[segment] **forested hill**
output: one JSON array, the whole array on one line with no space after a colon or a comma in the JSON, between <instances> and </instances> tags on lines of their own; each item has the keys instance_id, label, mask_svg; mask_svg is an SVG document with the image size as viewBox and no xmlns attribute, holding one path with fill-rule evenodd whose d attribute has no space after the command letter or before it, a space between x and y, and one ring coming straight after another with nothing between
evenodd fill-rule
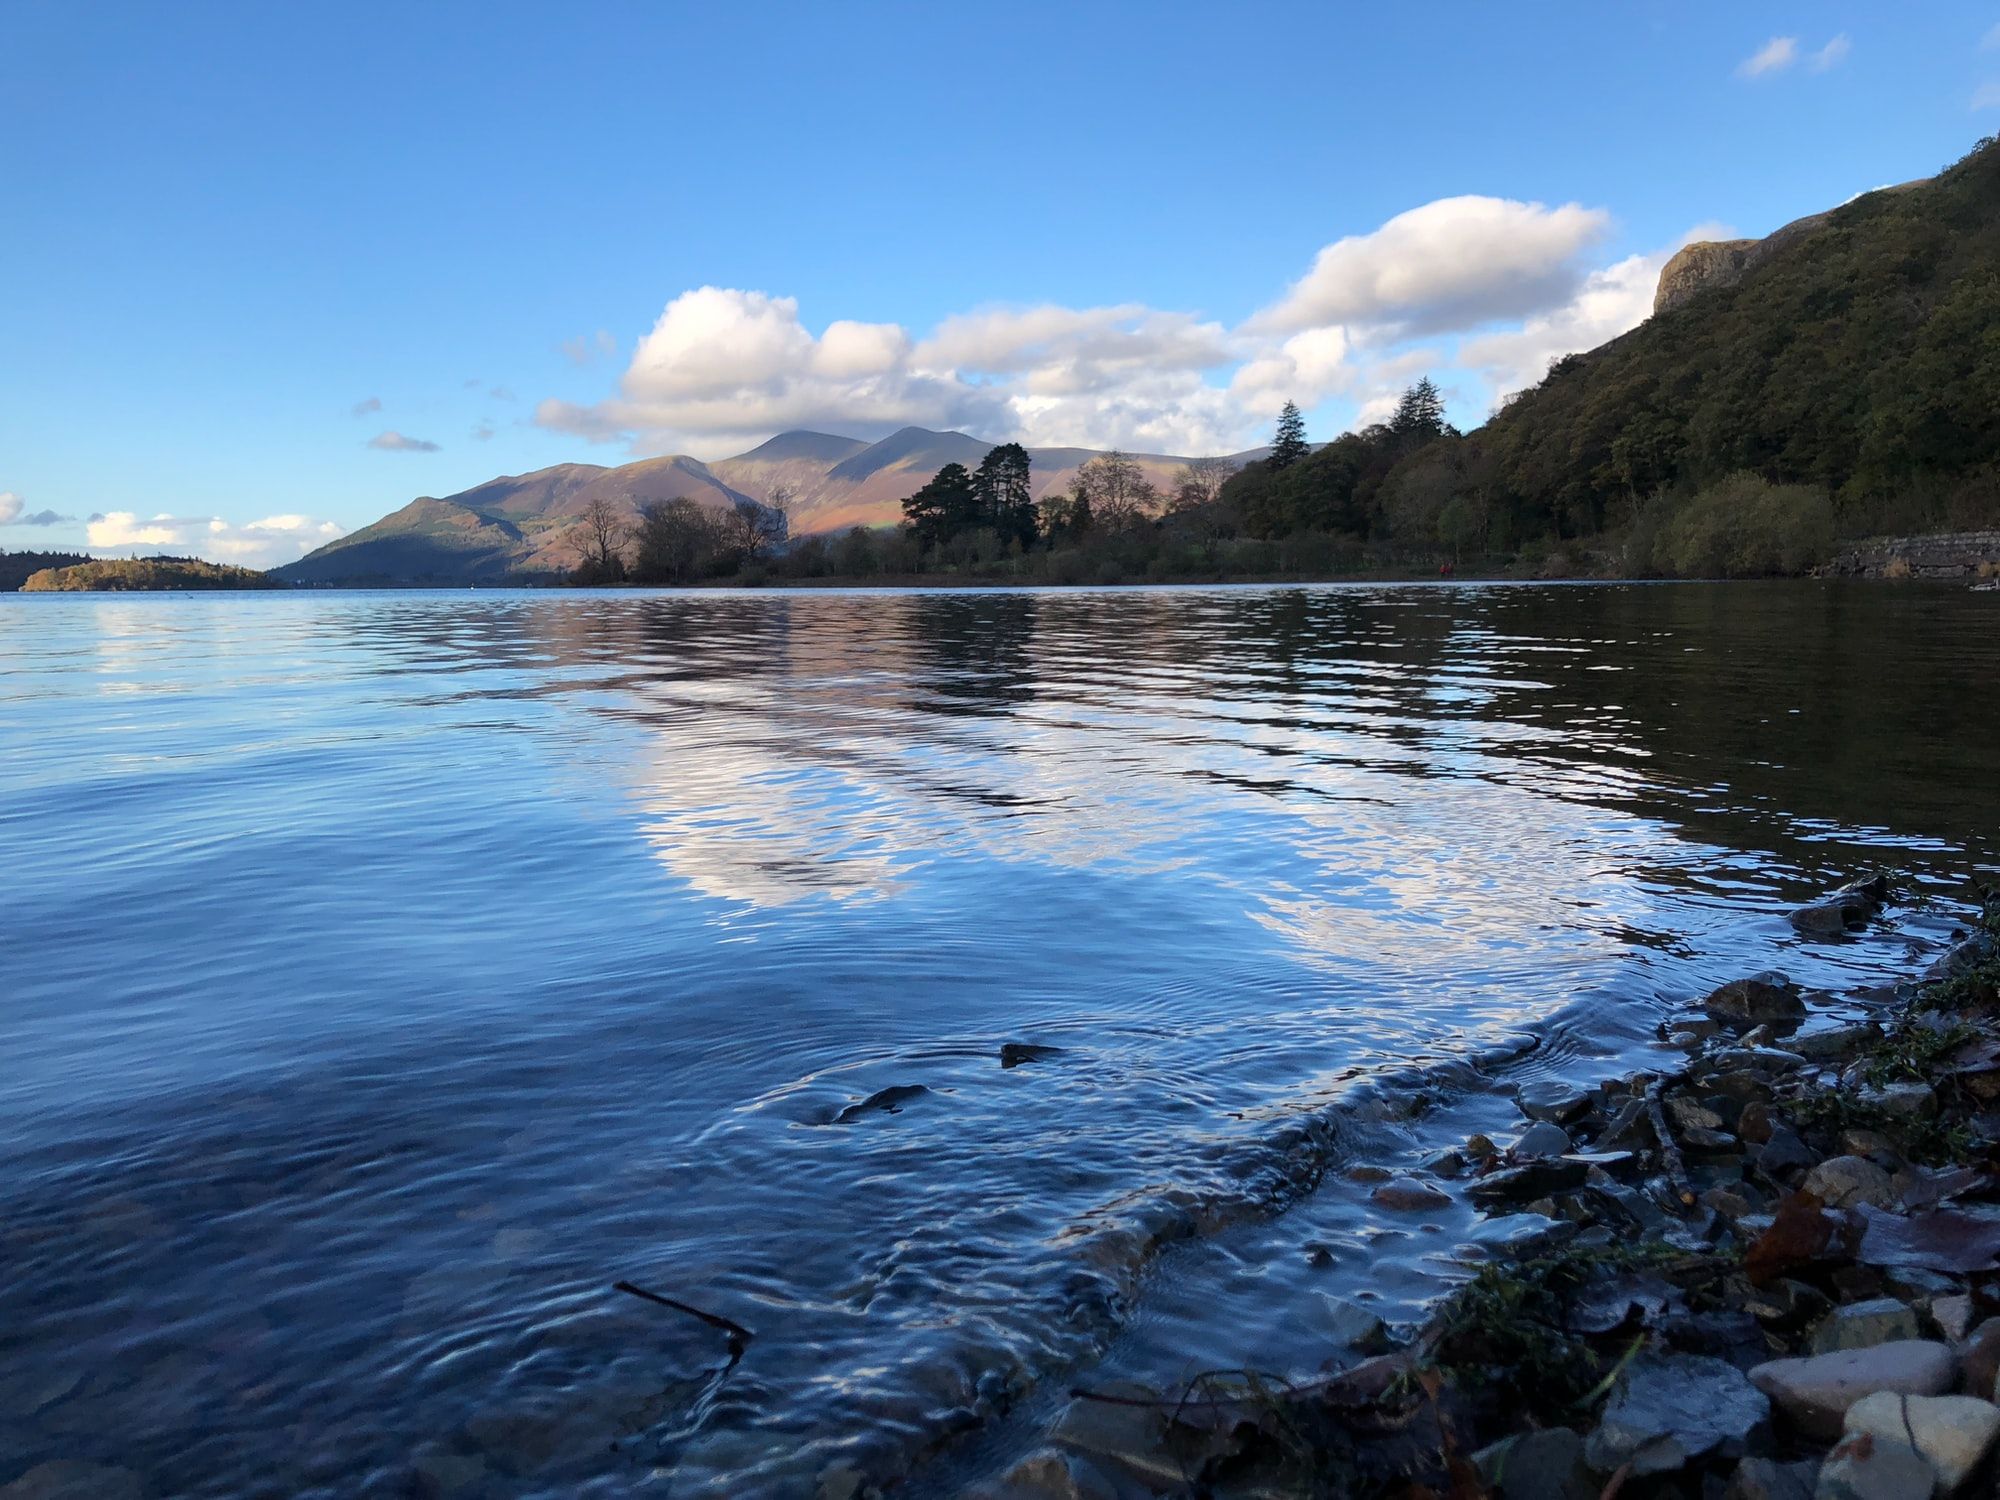
<instances>
[{"instance_id":1,"label":"forested hill","mask_svg":"<svg viewBox=\"0 0 2000 1500\"><path fill-rule=\"evenodd\" d=\"M85 563L91 560L86 554L30 551L11 552L0 550L0 592L19 591L29 576L44 569L61 568Z\"/></svg>"},{"instance_id":2,"label":"forested hill","mask_svg":"<svg viewBox=\"0 0 2000 1500\"><path fill-rule=\"evenodd\" d=\"M232 565L210 563L201 559L163 556L131 559L92 559L75 565L41 570L31 575L22 586L23 592L268 590L286 588L286 584L269 574Z\"/></svg>"},{"instance_id":3,"label":"forested hill","mask_svg":"<svg viewBox=\"0 0 2000 1500\"><path fill-rule=\"evenodd\" d=\"M1500 491L1531 518L1571 533L1602 529L1628 508L1631 496L1706 485L1746 469L1772 482L1809 484L1830 492L1842 529L1916 530L1994 518L1996 460L2000 458L2000 146L1990 140L1935 178L1894 191L1867 194L1833 212L1809 233L1788 237L1733 283L1701 289L1607 346L1560 363L1542 384L1504 407L1478 436Z\"/></svg>"},{"instance_id":4,"label":"forested hill","mask_svg":"<svg viewBox=\"0 0 2000 1500\"><path fill-rule=\"evenodd\" d=\"M1825 560L1844 537L1987 527L2000 521L2000 146L1989 140L1933 179L1860 197L1727 259L1730 275L1677 287L1660 312L1609 345L1558 361L1540 384L1507 402L1481 429L1459 436L1422 400L1386 426L1344 436L1290 465L1251 464L1224 493L1250 537L1339 536L1405 556L1433 547L1449 555L1546 560L1549 571L1692 574L1798 572Z\"/></svg>"}]
</instances>

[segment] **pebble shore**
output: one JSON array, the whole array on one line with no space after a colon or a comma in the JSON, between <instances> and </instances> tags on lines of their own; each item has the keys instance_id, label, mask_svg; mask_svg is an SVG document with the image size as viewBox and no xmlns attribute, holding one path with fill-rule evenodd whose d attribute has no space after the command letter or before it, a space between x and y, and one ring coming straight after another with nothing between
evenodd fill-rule
<instances>
[{"instance_id":1,"label":"pebble shore","mask_svg":"<svg viewBox=\"0 0 2000 1500\"><path fill-rule=\"evenodd\" d=\"M1918 978L1858 996L1804 993L1775 973L1733 980L1661 1026L1662 1053L1680 1064L1580 1088L1540 1082L1519 1091L1520 1133L1504 1146L1482 1135L1369 1189L1378 1206L1418 1214L1456 1196L1478 1207L1487 1262L1419 1327L1393 1332L1359 1308L1322 1377L1305 1382L1225 1371L1170 1392L1127 1387L1080 1392L1050 1427L1047 1444L978 1492L982 1500L1143 1500L1147 1497L1496 1497L1500 1499L1899 1500L1998 1493L2000 1330L2000 894L1980 891L1980 914ZM1876 919L1893 890L1881 876L1836 891L1791 916L1802 933L1831 938Z\"/></svg>"}]
</instances>

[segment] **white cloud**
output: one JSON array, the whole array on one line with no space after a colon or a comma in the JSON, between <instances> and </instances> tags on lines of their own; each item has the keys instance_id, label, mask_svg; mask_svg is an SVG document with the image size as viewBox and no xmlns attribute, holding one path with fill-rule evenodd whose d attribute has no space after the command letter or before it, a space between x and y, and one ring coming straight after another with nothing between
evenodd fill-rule
<instances>
[{"instance_id":1,"label":"white cloud","mask_svg":"<svg viewBox=\"0 0 2000 1500\"><path fill-rule=\"evenodd\" d=\"M74 517L59 514L49 509L28 513L24 498L12 491L0 491L0 526L23 526L44 527L73 522Z\"/></svg>"},{"instance_id":2,"label":"white cloud","mask_svg":"<svg viewBox=\"0 0 2000 1500\"><path fill-rule=\"evenodd\" d=\"M294 514L274 515L239 526L218 517L177 517L163 513L144 519L132 512L114 511L92 517L87 526L88 543L94 548L124 552L146 551L198 556L212 561L262 569L288 562L344 533L338 525Z\"/></svg>"},{"instance_id":3,"label":"white cloud","mask_svg":"<svg viewBox=\"0 0 2000 1500\"><path fill-rule=\"evenodd\" d=\"M1778 36L1770 39L1763 47L1739 64L1736 70L1738 75L1749 79L1787 70L1797 61L1799 53L1798 37Z\"/></svg>"},{"instance_id":4,"label":"white cloud","mask_svg":"<svg viewBox=\"0 0 2000 1500\"><path fill-rule=\"evenodd\" d=\"M1841 32L1808 57L1808 67L1815 72L1824 72L1836 66L1851 53L1851 41L1847 34Z\"/></svg>"},{"instance_id":5,"label":"white cloud","mask_svg":"<svg viewBox=\"0 0 2000 1500\"><path fill-rule=\"evenodd\" d=\"M1729 237L1727 227L1706 223L1690 230L1667 248L1632 256L1591 273L1568 303L1526 320L1518 328L1486 334L1463 343L1458 350L1456 364L1482 374L1496 400L1540 382L1554 358L1594 348L1629 330L1649 316L1662 267L1677 250L1694 241Z\"/></svg>"},{"instance_id":6,"label":"white cloud","mask_svg":"<svg viewBox=\"0 0 2000 1500\"><path fill-rule=\"evenodd\" d=\"M1970 108L1975 111L2000 108L2000 81L1990 81L1980 85L1975 91L1971 99Z\"/></svg>"},{"instance_id":7,"label":"white cloud","mask_svg":"<svg viewBox=\"0 0 2000 1500\"><path fill-rule=\"evenodd\" d=\"M1609 214L1573 203L1552 209L1543 204L1471 195L1438 200L1398 215L1370 234L1347 237L1320 250L1310 271L1275 305L1252 319L1251 328L1281 333L1328 324L1395 323L1416 334L1469 329L1480 324L1530 314L1566 296L1581 277L1577 258L1609 231Z\"/></svg>"},{"instance_id":8,"label":"white cloud","mask_svg":"<svg viewBox=\"0 0 2000 1500\"><path fill-rule=\"evenodd\" d=\"M407 436L395 430L385 430L367 441L366 446L380 451L433 453L441 450L435 442Z\"/></svg>"}]
</instances>

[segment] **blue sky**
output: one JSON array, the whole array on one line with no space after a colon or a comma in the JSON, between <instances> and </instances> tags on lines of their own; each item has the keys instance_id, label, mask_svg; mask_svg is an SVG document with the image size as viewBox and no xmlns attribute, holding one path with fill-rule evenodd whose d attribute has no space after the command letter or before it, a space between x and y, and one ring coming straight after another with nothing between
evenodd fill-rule
<instances>
[{"instance_id":1,"label":"blue sky","mask_svg":"<svg viewBox=\"0 0 2000 1500\"><path fill-rule=\"evenodd\" d=\"M1468 426L1565 348L1596 343L1642 317L1659 260L1692 234L1759 233L1867 189L1931 173L2000 126L2000 5L1214 5L212 5L6 1L0 5L0 546L174 547L268 564L425 494L570 459L606 463L669 450L719 458L792 424L873 437L909 420L991 436L1180 452L1248 446L1294 394L1322 437L1363 418L1417 372L1433 373Z\"/></svg>"}]
</instances>

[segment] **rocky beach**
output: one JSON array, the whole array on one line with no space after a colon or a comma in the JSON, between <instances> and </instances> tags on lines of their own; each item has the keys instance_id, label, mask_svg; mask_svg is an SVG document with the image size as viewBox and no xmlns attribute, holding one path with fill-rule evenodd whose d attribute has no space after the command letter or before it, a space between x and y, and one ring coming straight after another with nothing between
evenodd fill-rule
<instances>
[{"instance_id":1,"label":"rocky beach","mask_svg":"<svg viewBox=\"0 0 2000 1500\"><path fill-rule=\"evenodd\" d=\"M1485 1257L1418 1327L1392 1330L1358 1304L1316 1381L1215 1370L1168 1391L1127 1384L1076 1390L1040 1448L983 1491L985 1496L1497 1496L1507 1500L1582 1500L1623 1495L1739 1500L1884 1500L1991 1492L2000 1363L2000 893L1980 888L1951 946L1905 982L1843 994L1803 991L1776 973L1732 980L1661 1025L1659 1066L1584 1088L1539 1082L1518 1091L1519 1129L1510 1141L1477 1135L1408 1172L1356 1164L1344 1179L1380 1206L1418 1217L1459 1197L1485 1215L1472 1254ZM1801 934L1837 940L1896 900L1893 880L1882 875L1844 887L1791 915Z\"/></svg>"}]
</instances>

